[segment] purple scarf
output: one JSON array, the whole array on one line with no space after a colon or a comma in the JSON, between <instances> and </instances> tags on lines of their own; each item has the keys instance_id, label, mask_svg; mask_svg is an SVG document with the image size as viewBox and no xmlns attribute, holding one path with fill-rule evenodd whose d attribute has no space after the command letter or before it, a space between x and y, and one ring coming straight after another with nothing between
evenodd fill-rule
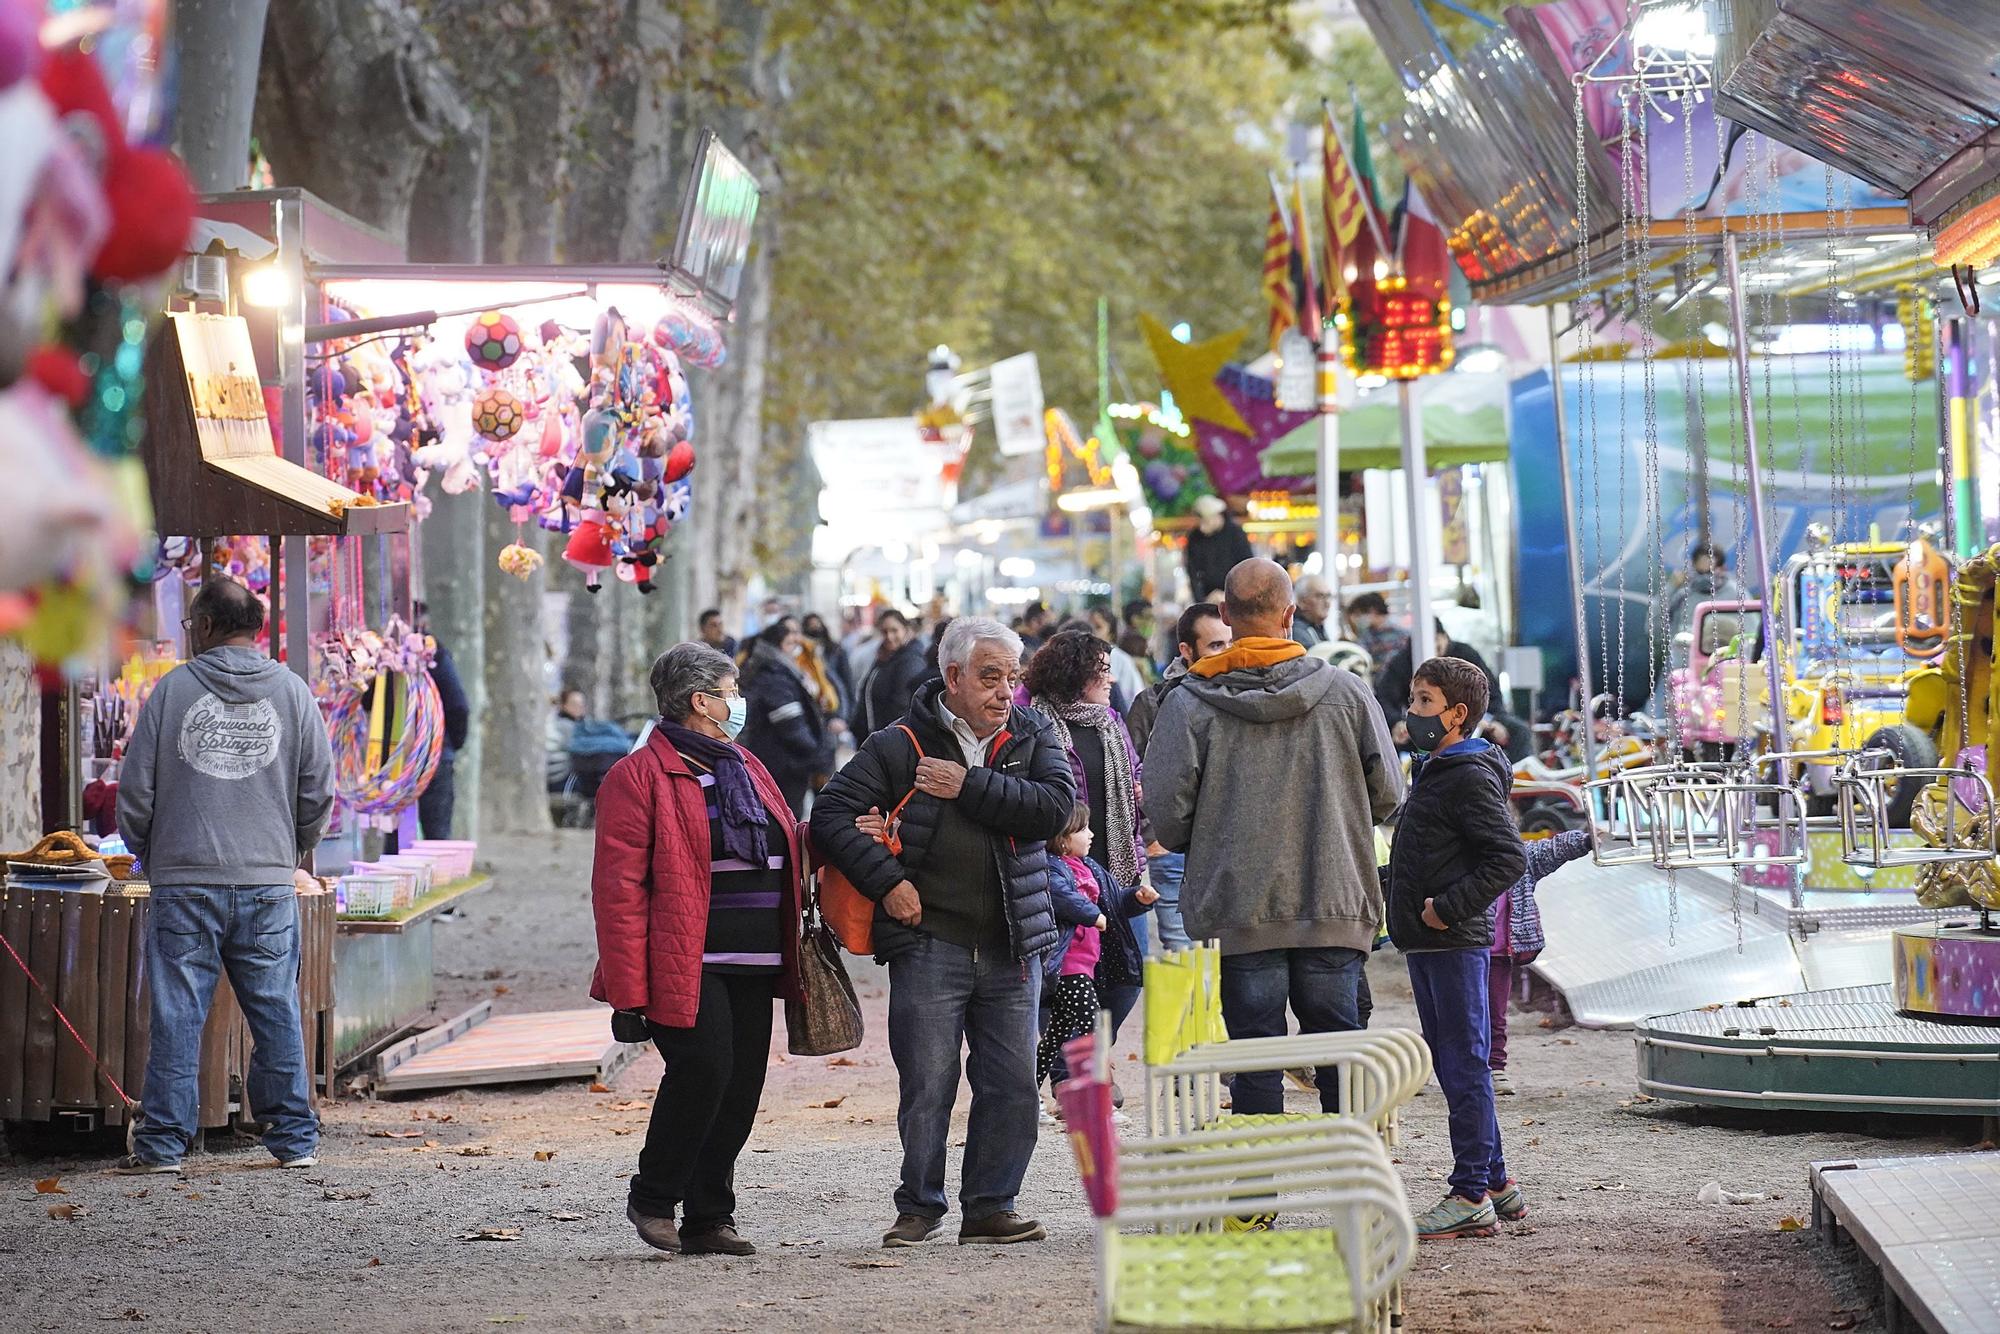
<instances>
[{"instance_id":1,"label":"purple scarf","mask_svg":"<svg viewBox=\"0 0 2000 1334\"><path fill-rule=\"evenodd\" d=\"M766 865L769 853L766 835L770 817L749 774L742 752L734 745L663 719L658 728L679 753L708 769L714 777L714 792L722 833L723 851L730 857L760 868Z\"/></svg>"}]
</instances>

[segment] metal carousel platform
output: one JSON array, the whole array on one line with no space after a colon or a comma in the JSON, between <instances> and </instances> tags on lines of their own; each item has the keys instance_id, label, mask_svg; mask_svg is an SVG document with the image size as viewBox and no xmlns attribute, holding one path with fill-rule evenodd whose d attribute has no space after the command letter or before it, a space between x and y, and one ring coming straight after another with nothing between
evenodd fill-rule
<instances>
[{"instance_id":1,"label":"metal carousel platform","mask_svg":"<svg viewBox=\"0 0 2000 1334\"><path fill-rule=\"evenodd\" d=\"M1892 986L1884 983L1771 996L1747 1002L1705 1006L1650 1018L1636 1025L1639 1088L1653 1097L1713 1106L1938 1115L2000 1115L2000 1025L1976 1021L1911 1018L1896 1009Z\"/></svg>"}]
</instances>

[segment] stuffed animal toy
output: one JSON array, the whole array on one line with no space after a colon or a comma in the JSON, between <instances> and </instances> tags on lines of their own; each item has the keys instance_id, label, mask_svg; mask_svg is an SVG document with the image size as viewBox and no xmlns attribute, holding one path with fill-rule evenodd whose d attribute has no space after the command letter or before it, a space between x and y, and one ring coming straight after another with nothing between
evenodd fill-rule
<instances>
[{"instance_id":1,"label":"stuffed animal toy","mask_svg":"<svg viewBox=\"0 0 2000 1334\"><path fill-rule=\"evenodd\" d=\"M615 564L613 519L605 509L586 509L572 532L563 552L563 560L585 573L585 588L592 593L598 592L603 572Z\"/></svg>"}]
</instances>

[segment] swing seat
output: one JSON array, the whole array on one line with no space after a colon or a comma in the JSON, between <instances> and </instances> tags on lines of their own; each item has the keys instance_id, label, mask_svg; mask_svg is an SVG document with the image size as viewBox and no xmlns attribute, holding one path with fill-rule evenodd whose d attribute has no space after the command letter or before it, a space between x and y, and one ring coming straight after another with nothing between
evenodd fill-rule
<instances>
[{"instance_id":1,"label":"swing seat","mask_svg":"<svg viewBox=\"0 0 2000 1334\"><path fill-rule=\"evenodd\" d=\"M1655 867L1661 870L1802 865L1806 859L1803 803L1797 790L1786 785L1753 781L1747 768L1723 772L1691 772L1660 781L1651 789L1655 813L1653 843ZM1775 849L1753 835L1770 831L1772 824L1759 820L1759 807L1769 801L1779 835Z\"/></svg>"},{"instance_id":2,"label":"swing seat","mask_svg":"<svg viewBox=\"0 0 2000 1334\"><path fill-rule=\"evenodd\" d=\"M1655 856L1652 840L1653 814L1650 795L1652 785L1675 772L1678 766L1642 766L1584 784L1587 817L1592 840L1593 861L1600 866L1651 864Z\"/></svg>"},{"instance_id":3,"label":"swing seat","mask_svg":"<svg viewBox=\"0 0 2000 1334\"><path fill-rule=\"evenodd\" d=\"M1992 860L1995 856L1994 793L1985 773L1969 768L1923 767L1862 767L1866 757L1887 752L1869 752L1842 768L1835 776L1842 833L1842 860L1849 865L1872 869ZM1892 843L1888 812L1893 793L1900 784L1913 779L1926 781L1920 830L1930 846L1900 847Z\"/></svg>"}]
</instances>

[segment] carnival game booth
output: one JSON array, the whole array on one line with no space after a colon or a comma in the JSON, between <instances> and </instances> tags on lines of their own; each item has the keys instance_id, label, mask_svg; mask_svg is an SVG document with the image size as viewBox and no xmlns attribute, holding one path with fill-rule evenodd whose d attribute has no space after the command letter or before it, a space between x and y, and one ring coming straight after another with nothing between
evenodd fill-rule
<instances>
[{"instance_id":1,"label":"carnival game booth","mask_svg":"<svg viewBox=\"0 0 2000 1334\"><path fill-rule=\"evenodd\" d=\"M692 280L649 265L521 268L407 264L384 238L297 190L234 193L205 203L209 250L195 265L223 269L228 291L262 301L256 355L277 407L284 458L263 454L255 468L292 467L311 478L292 493L336 492L326 507L341 523L266 559L270 589L305 588L320 596L283 619L283 657L321 693L336 747L341 806L318 869L333 878L340 911L335 937L334 1061L354 1064L433 1012L433 931L438 915L484 884L470 843L416 839L414 807L435 769L443 739L431 641L411 628L415 600L455 577L415 540L433 492L485 494L515 522L517 539L498 555L498 573L528 580L555 553L613 596L644 596L667 557L672 532L693 507L695 405L681 366L716 367L725 355L715 295L733 297L734 271ZM227 509L183 521L188 532L224 532Z\"/></svg>"}]
</instances>

